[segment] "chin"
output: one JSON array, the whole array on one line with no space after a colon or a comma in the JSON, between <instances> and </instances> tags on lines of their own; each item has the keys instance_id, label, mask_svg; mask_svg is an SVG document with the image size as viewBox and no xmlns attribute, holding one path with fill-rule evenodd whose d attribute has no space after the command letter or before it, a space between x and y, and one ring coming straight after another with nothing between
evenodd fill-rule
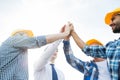
<instances>
[{"instance_id":1,"label":"chin","mask_svg":"<svg viewBox=\"0 0 120 80\"><path fill-rule=\"evenodd\" d=\"M120 31L117 31L113 30L113 33L120 33Z\"/></svg>"}]
</instances>

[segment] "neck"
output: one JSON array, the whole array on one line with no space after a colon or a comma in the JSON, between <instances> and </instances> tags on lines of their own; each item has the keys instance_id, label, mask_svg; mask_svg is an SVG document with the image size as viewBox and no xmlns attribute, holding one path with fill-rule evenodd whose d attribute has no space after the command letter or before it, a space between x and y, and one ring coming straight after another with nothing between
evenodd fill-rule
<instances>
[{"instance_id":1,"label":"neck","mask_svg":"<svg viewBox=\"0 0 120 80\"><path fill-rule=\"evenodd\" d=\"M94 58L94 60L92 61L96 62L100 62L106 60L102 58Z\"/></svg>"},{"instance_id":2,"label":"neck","mask_svg":"<svg viewBox=\"0 0 120 80\"><path fill-rule=\"evenodd\" d=\"M51 60L50 63L53 64L54 64L54 60Z\"/></svg>"}]
</instances>

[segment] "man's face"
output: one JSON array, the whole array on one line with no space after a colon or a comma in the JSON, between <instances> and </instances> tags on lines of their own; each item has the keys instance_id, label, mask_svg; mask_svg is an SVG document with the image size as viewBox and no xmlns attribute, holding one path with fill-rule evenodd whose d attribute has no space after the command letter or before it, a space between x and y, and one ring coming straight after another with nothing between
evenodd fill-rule
<instances>
[{"instance_id":1,"label":"man's face","mask_svg":"<svg viewBox=\"0 0 120 80\"><path fill-rule=\"evenodd\" d=\"M56 59L57 57L57 52L55 52L52 56L53 59Z\"/></svg>"},{"instance_id":2,"label":"man's face","mask_svg":"<svg viewBox=\"0 0 120 80\"><path fill-rule=\"evenodd\" d=\"M111 27L113 31L113 33L120 33L120 14L116 14L118 15L113 16L111 20L111 22L109 26L111 26Z\"/></svg>"},{"instance_id":3,"label":"man's face","mask_svg":"<svg viewBox=\"0 0 120 80\"><path fill-rule=\"evenodd\" d=\"M58 50L57 49L51 57L51 60L55 60L57 57Z\"/></svg>"}]
</instances>

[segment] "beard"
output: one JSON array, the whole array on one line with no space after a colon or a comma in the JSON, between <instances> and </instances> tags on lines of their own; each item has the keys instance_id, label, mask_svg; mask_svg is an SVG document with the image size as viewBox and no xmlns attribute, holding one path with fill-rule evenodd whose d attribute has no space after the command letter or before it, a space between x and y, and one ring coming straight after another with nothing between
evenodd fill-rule
<instances>
[{"instance_id":1,"label":"beard","mask_svg":"<svg viewBox=\"0 0 120 80\"><path fill-rule=\"evenodd\" d=\"M120 22L117 22L115 28L113 29L113 33L120 33Z\"/></svg>"}]
</instances>

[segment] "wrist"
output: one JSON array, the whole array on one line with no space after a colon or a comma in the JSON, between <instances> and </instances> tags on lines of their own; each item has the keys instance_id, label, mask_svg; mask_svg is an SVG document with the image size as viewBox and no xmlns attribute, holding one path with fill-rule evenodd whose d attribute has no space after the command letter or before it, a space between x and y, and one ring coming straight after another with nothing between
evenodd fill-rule
<instances>
[{"instance_id":1,"label":"wrist","mask_svg":"<svg viewBox=\"0 0 120 80\"><path fill-rule=\"evenodd\" d=\"M64 40L66 41L70 40L70 39L66 37Z\"/></svg>"},{"instance_id":2,"label":"wrist","mask_svg":"<svg viewBox=\"0 0 120 80\"><path fill-rule=\"evenodd\" d=\"M72 30L71 35L77 32L73 31Z\"/></svg>"},{"instance_id":3,"label":"wrist","mask_svg":"<svg viewBox=\"0 0 120 80\"><path fill-rule=\"evenodd\" d=\"M63 33L65 34L63 35L68 36L69 35L69 31L67 31Z\"/></svg>"}]
</instances>

